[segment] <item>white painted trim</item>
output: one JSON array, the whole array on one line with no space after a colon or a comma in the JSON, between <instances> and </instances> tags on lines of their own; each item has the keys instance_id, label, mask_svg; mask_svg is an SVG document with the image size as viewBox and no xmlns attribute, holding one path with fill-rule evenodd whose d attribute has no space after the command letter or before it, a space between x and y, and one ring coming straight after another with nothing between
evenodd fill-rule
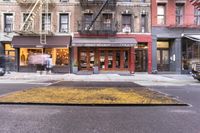
<instances>
[{"instance_id":1,"label":"white painted trim","mask_svg":"<svg viewBox=\"0 0 200 133\"><path fill-rule=\"evenodd\" d=\"M13 24L12 28L14 32L16 26L15 25L15 12L12 12L8 11L6 12L1 12L1 20L2 24L1 22L2 32L5 33L4 30L4 20L5 22L4 18L4 14L12 14L13 16Z\"/></svg>"},{"instance_id":2,"label":"white painted trim","mask_svg":"<svg viewBox=\"0 0 200 133\"><path fill-rule=\"evenodd\" d=\"M50 29L52 33L53 27L52 29L53 25L53 14L52 16L53 12L48 12L49 15L50 13L51 18ZM40 26L39 30L40 28L39 32L43 31L42 30L42 14L44 14L42 11L39 18L40 24L39 28Z\"/></svg>"},{"instance_id":3,"label":"white painted trim","mask_svg":"<svg viewBox=\"0 0 200 133\"><path fill-rule=\"evenodd\" d=\"M71 32L71 12L67 12L63 11L64 12L57 12L57 28L56 32L60 34L70 34ZM63 33L59 32L60 24L60 14L68 14L68 20L69 18L68 25L68 29L69 29L67 33Z\"/></svg>"},{"instance_id":4,"label":"white painted trim","mask_svg":"<svg viewBox=\"0 0 200 133\"><path fill-rule=\"evenodd\" d=\"M21 24L19 28L20 28L19 31L21 28L22 24L24 23L23 20L24 14L30 14L27 12L21 12L20 17L21 15L21 18L20 23L21 21L20 25ZM32 28L33 32L35 30L34 27L35 21L33 20Z\"/></svg>"}]
</instances>

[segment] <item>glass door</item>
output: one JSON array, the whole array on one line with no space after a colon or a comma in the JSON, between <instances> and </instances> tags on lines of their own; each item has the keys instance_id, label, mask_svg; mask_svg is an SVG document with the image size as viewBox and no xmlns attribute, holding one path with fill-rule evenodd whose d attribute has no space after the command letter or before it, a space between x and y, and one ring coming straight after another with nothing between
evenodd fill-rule
<instances>
[{"instance_id":1,"label":"glass door","mask_svg":"<svg viewBox=\"0 0 200 133\"><path fill-rule=\"evenodd\" d=\"M105 69L105 51L101 50L100 53L100 69Z\"/></svg>"},{"instance_id":2,"label":"glass door","mask_svg":"<svg viewBox=\"0 0 200 133\"><path fill-rule=\"evenodd\" d=\"M135 50L136 55L135 58L135 66L136 72L146 72L147 70L147 50L143 50L142 49L138 50Z\"/></svg>"},{"instance_id":3,"label":"glass door","mask_svg":"<svg viewBox=\"0 0 200 133\"><path fill-rule=\"evenodd\" d=\"M112 69L113 67L113 51L108 51L108 69Z\"/></svg>"},{"instance_id":4,"label":"glass door","mask_svg":"<svg viewBox=\"0 0 200 133\"><path fill-rule=\"evenodd\" d=\"M158 49L157 52L157 67L158 71L169 71L169 50L167 49Z\"/></svg>"},{"instance_id":5,"label":"glass door","mask_svg":"<svg viewBox=\"0 0 200 133\"><path fill-rule=\"evenodd\" d=\"M94 49L90 48L83 48L85 49L80 49L79 52L79 69L82 70L92 70L94 65L95 55Z\"/></svg>"},{"instance_id":6,"label":"glass door","mask_svg":"<svg viewBox=\"0 0 200 133\"><path fill-rule=\"evenodd\" d=\"M91 70L94 66L94 62L95 58L94 54L95 56L94 51L95 50L90 50L89 57L90 55L89 60L89 67Z\"/></svg>"},{"instance_id":7,"label":"glass door","mask_svg":"<svg viewBox=\"0 0 200 133\"><path fill-rule=\"evenodd\" d=\"M79 62L79 69L82 70L87 69L87 59L88 61L87 52L85 51L80 51Z\"/></svg>"},{"instance_id":8,"label":"glass door","mask_svg":"<svg viewBox=\"0 0 200 133\"><path fill-rule=\"evenodd\" d=\"M115 57L116 55L116 61L115 59L116 64L115 67L116 69L120 69L120 63L121 65L120 61L121 55L120 50L117 50L116 53Z\"/></svg>"}]
</instances>

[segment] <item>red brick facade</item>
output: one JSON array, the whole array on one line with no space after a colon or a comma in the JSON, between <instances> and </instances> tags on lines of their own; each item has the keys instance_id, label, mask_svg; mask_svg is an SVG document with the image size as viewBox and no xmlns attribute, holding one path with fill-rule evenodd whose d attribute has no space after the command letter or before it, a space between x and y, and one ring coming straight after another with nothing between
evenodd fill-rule
<instances>
[{"instance_id":1,"label":"red brick facade","mask_svg":"<svg viewBox=\"0 0 200 133\"><path fill-rule=\"evenodd\" d=\"M165 3L166 2L157 2L157 0L152 0L151 7L152 5L152 26L167 26L171 27L175 26L176 13L175 9L176 11L176 4L177 4L176 0L169 0ZM184 19L183 17L184 21L182 27L194 27L194 6L188 1L190 0L185 0L184 5ZM158 25L157 22L157 5L160 4L165 4L166 6L166 15L165 13L166 19L166 24L164 25Z\"/></svg>"}]
</instances>

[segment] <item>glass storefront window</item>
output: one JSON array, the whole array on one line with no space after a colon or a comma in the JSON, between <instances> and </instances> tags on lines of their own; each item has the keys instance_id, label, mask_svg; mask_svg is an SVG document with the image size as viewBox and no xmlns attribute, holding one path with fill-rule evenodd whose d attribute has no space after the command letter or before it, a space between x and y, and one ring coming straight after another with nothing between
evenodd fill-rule
<instances>
[{"instance_id":1,"label":"glass storefront window","mask_svg":"<svg viewBox=\"0 0 200 133\"><path fill-rule=\"evenodd\" d=\"M94 51L90 51L90 68L93 68L94 64Z\"/></svg>"},{"instance_id":2,"label":"glass storefront window","mask_svg":"<svg viewBox=\"0 0 200 133\"><path fill-rule=\"evenodd\" d=\"M128 61L128 51L124 51L123 54L124 52L124 68L128 68L128 64L129 66Z\"/></svg>"},{"instance_id":3,"label":"glass storefront window","mask_svg":"<svg viewBox=\"0 0 200 133\"><path fill-rule=\"evenodd\" d=\"M69 63L69 49L67 48L43 48L45 49L39 48L20 48L20 66L25 66L29 65L29 60L30 55L36 54L40 54L42 53L47 54L52 56L52 62L53 60L52 64L55 65L68 65Z\"/></svg>"},{"instance_id":4,"label":"glass storefront window","mask_svg":"<svg viewBox=\"0 0 200 133\"><path fill-rule=\"evenodd\" d=\"M105 53L106 52L102 51L100 53L100 68L105 69Z\"/></svg>"},{"instance_id":5,"label":"glass storefront window","mask_svg":"<svg viewBox=\"0 0 200 133\"><path fill-rule=\"evenodd\" d=\"M87 55L86 51L81 51L80 54L80 67L83 68L87 68Z\"/></svg>"},{"instance_id":6,"label":"glass storefront window","mask_svg":"<svg viewBox=\"0 0 200 133\"><path fill-rule=\"evenodd\" d=\"M108 68L112 68L113 66L113 51L108 51Z\"/></svg>"},{"instance_id":7,"label":"glass storefront window","mask_svg":"<svg viewBox=\"0 0 200 133\"><path fill-rule=\"evenodd\" d=\"M116 51L116 68L120 68L120 51Z\"/></svg>"},{"instance_id":8,"label":"glass storefront window","mask_svg":"<svg viewBox=\"0 0 200 133\"><path fill-rule=\"evenodd\" d=\"M42 49L40 48L32 48L34 49L28 48L20 48L20 66L27 66L29 63L31 54L32 55L42 53Z\"/></svg>"},{"instance_id":9,"label":"glass storefront window","mask_svg":"<svg viewBox=\"0 0 200 133\"><path fill-rule=\"evenodd\" d=\"M6 62L6 66L9 67L10 70L15 70L16 63L15 58L16 54L15 53L15 49L10 45L12 44L5 44L4 47L5 45L5 50Z\"/></svg>"},{"instance_id":10,"label":"glass storefront window","mask_svg":"<svg viewBox=\"0 0 200 133\"><path fill-rule=\"evenodd\" d=\"M182 70L192 70L193 63L194 64L198 62L200 62L200 45L195 42L187 41L187 43L186 44L182 46Z\"/></svg>"},{"instance_id":11,"label":"glass storefront window","mask_svg":"<svg viewBox=\"0 0 200 133\"><path fill-rule=\"evenodd\" d=\"M61 65L61 66L65 65L69 65L69 49L65 48L58 48L60 49L56 49L56 59L55 64L57 65Z\"/></svg>"}]
</instances>

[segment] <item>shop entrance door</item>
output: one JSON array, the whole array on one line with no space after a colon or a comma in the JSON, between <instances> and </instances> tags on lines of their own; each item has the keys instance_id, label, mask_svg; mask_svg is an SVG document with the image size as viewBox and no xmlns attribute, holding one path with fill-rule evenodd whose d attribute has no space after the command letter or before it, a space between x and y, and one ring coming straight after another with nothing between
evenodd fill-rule
<instances>
[{"instance_id":1,"label":"shop entrance door","mask_svg":"<svg viewBox=\"0 0 200 133\"><path fill-rule=\"evenodd\" d=\"M167 49L157 49L157 67L158 71L169 71L169 50Z\"/></svg>"},{"instance_id":2,"label":"shop entrance door","mask_svg":"<svg viewBox=\"0 0 200 133\"><path fill-rule=\"evenodd\" d=\"M135 52L136 56L135 54L135 71L138 72L146 72L147 70L147 59L148 61L147 56L147 50L145 49L136 49Z\"/></svg>"},{"instance_id":3,"label":"shop entrance door","mask_svg":"<svg viewBox=\"0 0 200 133\"><path fill-rule=\"evenodd\" d=\"M79 49L79 70L92 70L93 66L94 66L94 62L95 56L94 49L90 48L82 48L84 49Z\"/></svg>"},{"instance_id":4,"label":"shop entrance door","mask_svg":"<svg viewBox=\"0 0 200 133\"><path fill-rule=\"evenodd\" d=\"M129 65L128 66L129 61L129 54L128 50L124 50L116 49L115 50L111 49L102 49L104 50L99 50L99 63L100 61L99 66L100 70L125 70L127 69L128 71Z\"/></svg>"}]
</instances>

